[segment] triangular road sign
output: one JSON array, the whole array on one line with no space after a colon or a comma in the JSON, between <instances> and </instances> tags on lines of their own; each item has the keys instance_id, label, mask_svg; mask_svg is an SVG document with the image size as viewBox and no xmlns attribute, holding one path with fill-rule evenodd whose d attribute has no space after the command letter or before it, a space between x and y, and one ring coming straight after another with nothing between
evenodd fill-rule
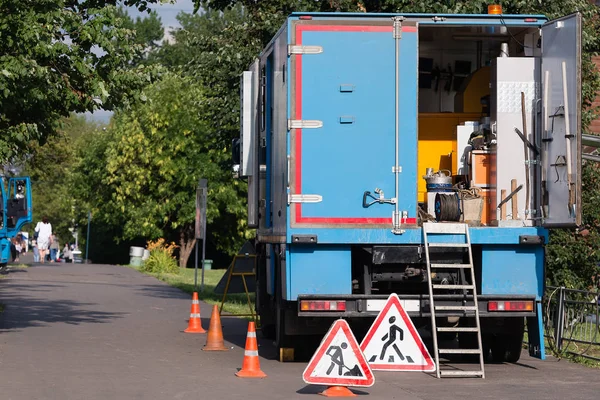
<instances>
[{"instance_id":1,"label":"triangular road sign","mask_svg":"<svg viewBox=\"0 0 600 400\"><path fill-rule=\"evenodd\" d=\"M346 320L339 319L334 322L307 366L303 374L303 380L309 384L320 384L324 385L370 387L374 384L374 376Z\"/></svg>"},{"instance_id":2,"label":"triangular road sign","mask_svg":"<svg viewBox=\"0 0 600 400\"><path fill-rule=\"evenodd\" d=\"M361 349L373 370L402 371L424 371L428 372L435 371L435 364L411 320L403 308L396 293L390 295L385 305L378 315L361 344Z\"/></svg>"}]
</instances>

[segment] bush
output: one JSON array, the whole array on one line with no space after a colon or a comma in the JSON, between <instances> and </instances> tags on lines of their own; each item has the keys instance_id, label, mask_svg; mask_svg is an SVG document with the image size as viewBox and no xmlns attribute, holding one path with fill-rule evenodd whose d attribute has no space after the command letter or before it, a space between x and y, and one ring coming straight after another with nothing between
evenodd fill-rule
<instances>
[{"instance_id":1,"label":"bush","mask_svg":"<svg viewBox=\"0 0 600 400\"><path fill-rule=\"evenodd\" d=\"M164 239L161 238L156 241L148 241L147 247L150 252L150 255L141 268L142 271L152 273L166 273L179 274L179 268L176 260L173 256L173 252L178 246L173 243L167 244Z\"/></svg>"}]
</instances>

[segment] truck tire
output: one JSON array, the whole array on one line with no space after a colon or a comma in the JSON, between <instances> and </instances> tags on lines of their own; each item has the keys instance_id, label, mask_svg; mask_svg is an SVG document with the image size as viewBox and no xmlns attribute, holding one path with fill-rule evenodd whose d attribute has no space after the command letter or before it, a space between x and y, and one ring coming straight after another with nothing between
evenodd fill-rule
<instances>
[{"instance_id":1,"label":"truck tire","mask_svg":"<svg viewBox=\"0 0 600 400\"><path fill-rule=\"evenodd\" d=\"M494 362L504 362L515 363L519 361L522 351L524 332L524 318L512 320L507 326L511 332L509 333L496 335L491 348Z\"/></svg>"}]
</instances>

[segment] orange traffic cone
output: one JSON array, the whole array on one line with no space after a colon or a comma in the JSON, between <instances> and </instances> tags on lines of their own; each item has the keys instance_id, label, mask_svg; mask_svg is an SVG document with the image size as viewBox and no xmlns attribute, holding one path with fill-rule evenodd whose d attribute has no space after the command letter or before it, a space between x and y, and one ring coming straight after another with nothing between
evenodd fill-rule
<instances>
[{"instance_id":1,"label":"orange traffic cone","mask_svg":"<svg viewBox=\"0 0 600 400\"><path fill-rule=\"evenodd\" d=\"M342 386L330 386L329 388L324 391L318 394L328 397L353 397L358 396L346 387Z\"/></svg>"},{"instance_id":2,"label":"orange traffic cone","mask_svg":"<svg viewBox=\"0 0 600 400\"><path fill-rule=\"evenodd\" d=\"M224 346L224 342L218 306L214 304L211 316L210 323L207 336L207 341L205 345L202 350L207 351L224 351L229 350Z\"/></svg>"},{"instance_id":3,"label":"orange traffic cone","mask_svg":"<svg viewBox=\"0 0 600 400\"><path fill-rule=\"evenodd\" d=\"M255 322L249 322L247 337L245 348L245 353L243 361L242 369L236 373L236 376L247 378L263 378L267 376L264 372L260 370L259 360L255 326Z\"/></svg>"},{"instance_id":4,"label":"orange traffic cone","mask_svg":"<svg viewBox=\"0 0 600 400\"><path fill-rule=\"evenodd\" d=\"M193 291L193 296L192 303L188 328L183 331L186 333L205 333L206 331L202 328L201 323L200 310L200 306L198 298L198 293Z\"/></svg>"}]
</instances>

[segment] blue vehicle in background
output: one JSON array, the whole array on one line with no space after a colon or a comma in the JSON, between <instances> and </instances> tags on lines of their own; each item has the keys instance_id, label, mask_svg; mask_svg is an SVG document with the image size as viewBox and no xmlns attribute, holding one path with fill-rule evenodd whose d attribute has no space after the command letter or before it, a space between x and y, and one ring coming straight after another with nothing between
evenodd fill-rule
<instances>
[{"instance_id":1,"label":"blue vehicle in background","mask_svg":"<svg viewBox=\"0 0 600 400\"><path fill-rule=\"evenodd\" d=\"M573 227L581 224L581 17L578 13L552 21L541 15L503 15L496 8L491 15L293 13L241 79L241 137L234 149L239 149L237 174L248 181L248 225L255 229L258 256L256 306L265 336L272 337L280 349L299 348L322 336L335 318L346 318L359 338L369 326L391 293L396 293L416 326L426 333L438 366L440 357L452 354L477 356L482 368L471 375L483 376L483 360L518 362L527 325L530 355L545 358L541 301L544 291L544 248L550 227ZM444 341L453 341L454 347L442 347Z\"/></svg>"},{"instance_id":2,"label":"blue vehicle in background","mask_svg":"<svg viewBox=\"0 0 600 400\"><path fill-rule=\"evenodd\" d=\"M16 237L26 224L31 223L32 219L31 186L30 177L17 177L6 180L2 179L0 187L0 271L5 271L8 263L11 258L11 240Z\"/></svg>"}]
</instances>

